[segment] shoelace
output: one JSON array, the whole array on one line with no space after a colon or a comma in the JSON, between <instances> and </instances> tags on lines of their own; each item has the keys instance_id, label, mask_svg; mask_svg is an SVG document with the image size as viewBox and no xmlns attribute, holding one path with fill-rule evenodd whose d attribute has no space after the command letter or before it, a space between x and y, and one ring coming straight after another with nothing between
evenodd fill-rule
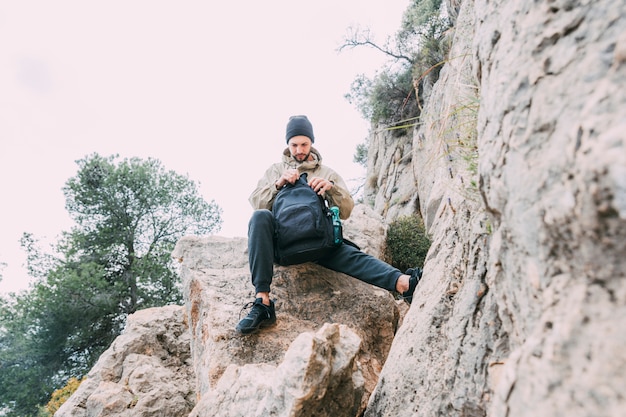
<instances>
[{"instance_id":1,"label":"shoelace","mask_svg":"<svg viewBox=\"0 0 626 417\"><path fill-rule=\"evenodd\" d=\"M241 316L243 312L249 309L250 309L250 314L256 311L256 315L260 314L261 310L260 308L255 310L254 307L256 305L255 302L247 302L242 308L239 313L239 318L237 319L241 320Z\"/></svg>"},{"instance_id":2,"label":"shoelace","mask_svg":"<svg viewBox=\"0 0 626 417\"><path fill-rule=\"evenodd\" d=\"M254 302L248 302L242 307L239 313L238 321L239 320L241 320L241 316L244 311L251 308L254 304Z\"/></svg>"}]
</instances>

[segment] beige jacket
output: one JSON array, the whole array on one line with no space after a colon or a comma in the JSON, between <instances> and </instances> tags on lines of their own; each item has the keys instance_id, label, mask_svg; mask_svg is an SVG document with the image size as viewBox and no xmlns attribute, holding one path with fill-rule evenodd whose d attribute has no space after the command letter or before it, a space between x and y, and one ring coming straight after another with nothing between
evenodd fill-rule
<instances>
[{"instance_id":1,"label":"beige jacket","mask_svg":"<svg viewBox=\"0 0 626 417\"><path fill-rule=\"evenodd\" d=\"M331 181L335 184L330 190L326 192L325 197L331 206L334 205L340 208L340 217L344 220L348 218L354 206L354 202L343 179L333 170L322 165L322 158L318 151L312 147L311 149L312 161L297 162L291 155L288 148L285 149L282 156L282 162L276 163L269 167L266 171L264 175L259 181L256 188L249 197L249 201L254 209L272 209L274 199L278 193L275 184L282 175L285 170L291 168L297 168L300 174L306 172L309 178L318 177Z\"/></svg>"}]
</instances>

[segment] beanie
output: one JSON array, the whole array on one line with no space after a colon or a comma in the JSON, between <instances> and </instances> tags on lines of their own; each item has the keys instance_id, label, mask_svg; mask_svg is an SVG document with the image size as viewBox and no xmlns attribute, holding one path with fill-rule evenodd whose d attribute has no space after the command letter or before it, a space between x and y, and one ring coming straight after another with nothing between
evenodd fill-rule
<instances>
[{"instance_id":1,"label":"beanie","mask_svg":"<svg viewBox=\"0 0 626 417\"><path fill-rule=\"evenodd\" d=\"M306 136L310 138L312 143L314 142L314 138L313 129L312 125L307 116L303 115L298 115L296 116L291 116L287 124L286 131L286 141L288 142L292 137L301 135Z\"/></svg>"}]
</instances>

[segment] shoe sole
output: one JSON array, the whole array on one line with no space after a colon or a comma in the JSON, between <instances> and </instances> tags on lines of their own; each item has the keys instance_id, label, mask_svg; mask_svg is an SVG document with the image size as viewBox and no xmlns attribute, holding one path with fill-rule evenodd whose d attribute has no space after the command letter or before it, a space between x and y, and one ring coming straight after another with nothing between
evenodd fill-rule
<instances>
[{"instance_id":1,"label":"shoe sole","mask_svg":"<svg viewBox=\"0 0 626 417\"><path fill-rule=\"evenodd\" d=\"M240 334L244 335L248 335L256 333L262 329L274 326L276 325L276 321L275 319L272 321L267 321L267 320L260 323L259 326L249 329L251 330L245 329L241 329L237 326L236 331Z\"/></svg>"}]
</instances>

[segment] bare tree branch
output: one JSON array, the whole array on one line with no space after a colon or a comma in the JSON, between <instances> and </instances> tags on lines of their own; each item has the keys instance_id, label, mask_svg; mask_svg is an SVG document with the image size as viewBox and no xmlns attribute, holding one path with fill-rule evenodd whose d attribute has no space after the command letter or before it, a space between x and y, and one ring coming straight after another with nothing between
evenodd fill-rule
<instances>
[{"instance_id":1,"label":"bare tree branch","mask_svg":"<svg viewBox=\"0 0 626 417\"><path fill-rule=\"evenodd\" d=\"M371 47L397 60L402 60L407 62L412 65L414 64L414 60L410 57L399 52L395 52L386 46L379 46L371 37L369 29L363 30L363 31L356 29L350 29L350 34L344 39L344 43L337 49L340 52L347 48L351 49L362 46L366 46Z\"/></svg>"}]
</instances>

